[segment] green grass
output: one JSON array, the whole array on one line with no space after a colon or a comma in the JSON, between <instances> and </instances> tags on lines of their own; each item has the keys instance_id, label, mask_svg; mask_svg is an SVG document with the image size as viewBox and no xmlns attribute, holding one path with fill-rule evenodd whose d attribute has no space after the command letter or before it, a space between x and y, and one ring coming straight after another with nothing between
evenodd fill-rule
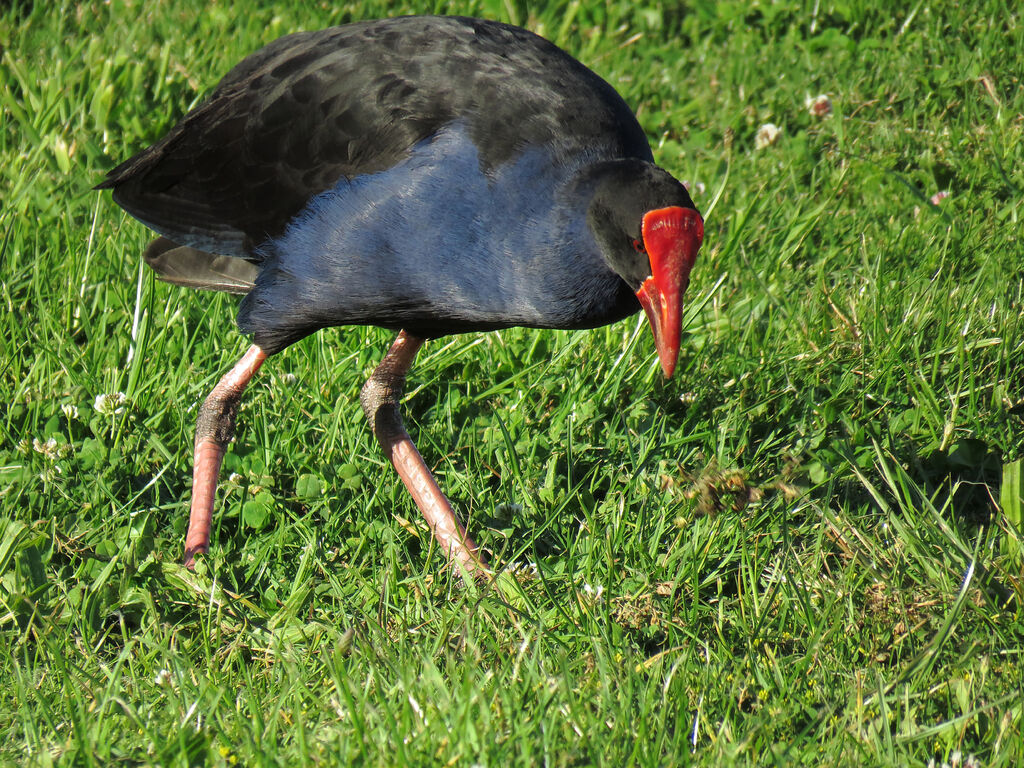
<instances>
[{"instance_id":1,"label":"green grass","mask_svg":"<svg viewBox=\"0 0 1024 768\"><path fill-rule=\"evenodd\" d=\"M1024 438L1024 269L1021 251L1024 152L1023 17L1002 2L889 4L836 0L813 3L452 2L224 3L115 1L49 7L15 3L0 14L0 759L2 764L609 766L728 765L952 765L1017 766L1024 760L1021 472ZM321 332L272 359L250 389L226 465L211 555L196 575L180 569L196 405L248 344L233 326L235 299L158 285L139 260L150 233L91 188L111 166L160 136L241 57L281 34L380 15L444 10L515 21L553 38L614 84L637 111L662 165L693 184L708 223L705 246L691 285L684 347L674 379L662 380L649 336L639 317L594 332L507 331L428 343L414 369L403 411L430 466L497 564L522 566L514 589L465 588L451 575L361 417L357 390L390 339L376 328ZM754 134L767 121L783 128L777 144L757 150ZM814 118L804 99L829 93L835 112ZM100 408L96 396L121 392L125 402Z\"/></svg>"}]
</instances>

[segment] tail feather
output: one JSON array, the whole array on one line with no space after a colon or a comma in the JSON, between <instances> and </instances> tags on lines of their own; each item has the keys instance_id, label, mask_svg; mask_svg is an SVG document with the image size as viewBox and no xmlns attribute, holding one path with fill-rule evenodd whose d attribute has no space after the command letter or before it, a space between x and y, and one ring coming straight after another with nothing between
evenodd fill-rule
<instances>
[{"instance_id":1,"label":"tail feather","mask_svg":"<svg viewBox=\"0 0 1024 768\"><path fill-rule=\"evenodd\" d=\"M144 255L145 262L158 274L158 279L172 284L196 289L222 291L237 294L247 294L254 286L259 270L258 265L237 257L214 254L187 246L183 246L161 235L149 245Z\"/></svg>"}]
</instances>

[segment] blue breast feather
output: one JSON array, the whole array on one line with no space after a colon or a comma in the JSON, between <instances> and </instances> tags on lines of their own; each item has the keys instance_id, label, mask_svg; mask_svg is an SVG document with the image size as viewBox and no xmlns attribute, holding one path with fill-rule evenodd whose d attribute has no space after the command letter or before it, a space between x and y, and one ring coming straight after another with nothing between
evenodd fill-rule
<instances>
[{"instance_id":1,"label":"blue breast feather","mask_svg":"<svg viewBox=\"0 0 1024 768\"><path fill-rule=\"evenodd\" d=\"M440 333L518 325L538 327L580 327L606 321L593 313L621 302L622 283L600 255L585 220L590 192L572 180L589 158L578 158L572 165L556 164L543 150L531 149L485 174L476 149L463 129L455 124L416 146L405 161L385 171L341 181L312 200L280 237L261 246L262 268L254 290L245 298L238 317L241 330L256 333L256 343L279 347L324 326L362 324Z\"/></svg>"}]
</instances>

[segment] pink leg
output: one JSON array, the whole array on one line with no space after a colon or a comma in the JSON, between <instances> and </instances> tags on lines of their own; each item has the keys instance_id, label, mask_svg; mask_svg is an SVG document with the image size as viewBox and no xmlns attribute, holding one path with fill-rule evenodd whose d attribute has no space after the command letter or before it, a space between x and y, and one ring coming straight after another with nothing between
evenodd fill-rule
<instances>
[{"instance_id":1,"label":"pink leg","mask_svg":"<svg viewBox=\"0 0 1024 768\"><path fill-rule=\"evenodd\" d=\"M227 445L233 437L235 420L240 399L248 383L268 356L254 344L232 369L220 381L201 406L197 421L194 457L194 477L189 526L185 544L185 566L193 567L195 553L208 552L212 517L219 471Z\"/></svg>"},{"instance_id":2,"label":"pink leg","mask_svg":"<svg viewBox=\"0 0 1024 768\"><path fill-rule=\"evenodd\" d=\"M402 396L405 379L423 340L402 331L362 389L361 402L367 418L379 442L424 516L434 536L451 562L458 562L468 573L478 577L490 575L485 559L455 515L450 503L439 488L405 428L398 407Z\"/></svg>"}]
</instances>

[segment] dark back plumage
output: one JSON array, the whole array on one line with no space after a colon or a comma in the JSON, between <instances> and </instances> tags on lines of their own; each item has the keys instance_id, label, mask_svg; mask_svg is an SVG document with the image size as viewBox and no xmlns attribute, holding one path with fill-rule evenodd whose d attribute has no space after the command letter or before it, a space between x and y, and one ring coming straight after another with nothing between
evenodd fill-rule
<instances>
[{"instance_id":1,"label":"dark back plumage","mask_svg":"<svg viewBox=\"0 0 1024 768\"><path fill-rule=\"evenodd\" d=\"M552 44L528 31L491 21L457 17L405 17L287 35L246 58L228 73L208 99L186 116L165 138L113 169L98 188L113 188L115 201L143 223L178 243L198 250L259 261L258 245L279 235L310 200L340 180L385 170L406 158L411 148L448 124L461 120L479 148L483 173L515 157L522 147L543 145L568 162L587 152L597 159L628 157L652 160L649 144L627 105L606 82Z\"/></svg>"}]
</instances>

